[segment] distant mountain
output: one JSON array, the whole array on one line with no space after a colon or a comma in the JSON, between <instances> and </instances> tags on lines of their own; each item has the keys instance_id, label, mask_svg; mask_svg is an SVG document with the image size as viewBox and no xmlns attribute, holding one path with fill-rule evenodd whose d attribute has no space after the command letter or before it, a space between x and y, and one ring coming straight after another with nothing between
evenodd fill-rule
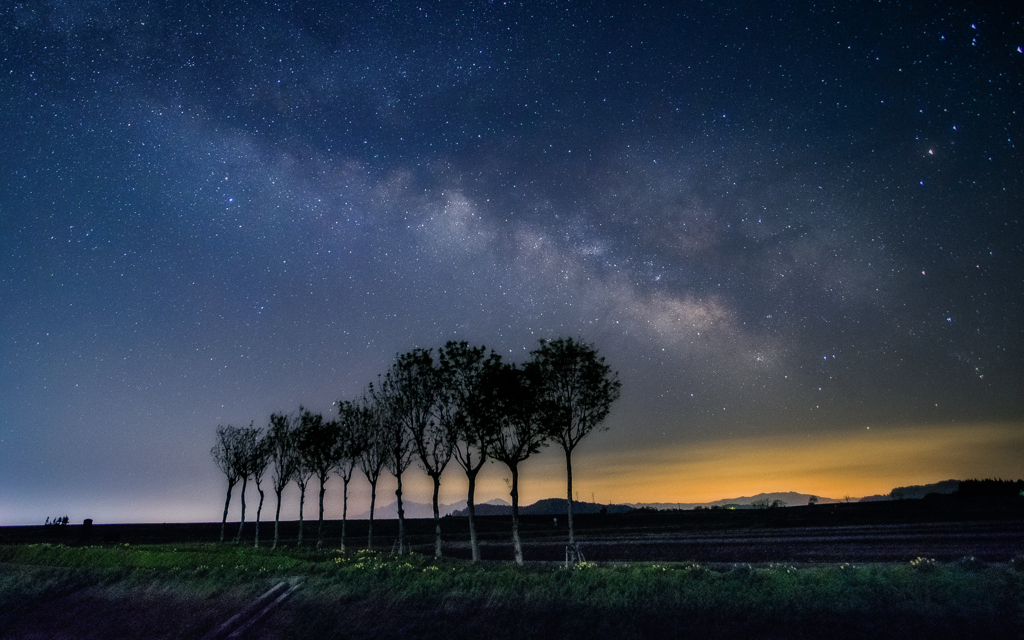
<instances>
[{"instance_id":1,"label":"distant mountain","mask_svg":"<svg viewBox=\"0 0 1024 640\"><path fill-rule=\"evenodd\" d=\"M713 507L754 508L756 503L771 504L777 501L788 507L808 505L812 495L794 492L775 492L723 499L702 503L632 503L607 505L573 501L574 514L587 514L600 513L603 507L607 513L625 513L635 509L676 510L688 510ZM933 484L895 488L890 494L865 497L855 501L864 502L899 499L917 499L931 493L951 494L958 490L960 480L947 480ZM520 515L560 515L566 513L566 499L550 498L528 505L520 505ZM475 505L477 516L511 515L511 505L503 499L496 499ZM403 501L406 518L433 518L433 513L431 504ZM467 517L466 500L453 503L439 505L440 516ZM397 502L385 505L377 506L374 515L375 519L397 519ZM845 502L847 500L816 496L818 504L833 504ZM357 520L369 518L368 510L350 517Z\"/></svg>"},{"instance_id":2,"label":"distant mountain","mask_svg":"<svg viewBox=\"0 0 1024 640\"><path fill-rule=\"evenodd\" d=\"M894 488L889 494L868 496L860 499L860 502L868 502L907 499L920 499L931 493L946 494L950 494L957 491L960 484L959 480L951 479L935 483L924 485L918 485Z\"/></svg>"},{"instance_id":3,"label":"distant mountain","mask_svg":"<svg viewBox=\"0 0 1024 640\"><path fill-rule=\"evenodd\" d=\"M689 510L699 507L707 508L715 506L720 507L732 506L738 508L750 507L755 503L767 500L767 504L771 504L778 500L786 506L806 506L813 495L793 492L778 492L774 493L761 493L754 496L724 499L703 503L636 503L629 506L636 508L651 508L661 510L676 509ZM845 501L816 495L818 504L832 504Z\"/></svg>"},{"instance_id":4,"label":"distant mountain","mask_svg":"<svg viewBox=\"0 0 1024 640\"><path fill-rule=\"evenodd\" d=\"M406 519L433 518L433 505L403 500L403 508ZM379 505L375 506L374 518L382 520L398 518L397 507L397 500L386 505ZM466 501L464 500L455 503L445 504L439 504L439 514L443 517L452 513L466 508ZM508 505L504 501L496 499L489 502L477 505L477 512L480 513L480 508L489 505ZM369 518L369 510L350 516L353 520L365 520Z\"/></svg>"},{"instance_id":5,"label":"distant mountain","mask_svg":"<svg viewBox=\"0 0 1024 640\"><path fill-rule=\"evenodd\" d=\"M574 514L587 514L600 513L603 507L607 513L626 513L633 510L645 508L660 510L691 510L698 507L705 508L715 507L754 508L756 503L771 504L779 500L784 506L807 506L812 495L793 492L777 492L775 493L763 493L752 496L723 499L705 503L641 503L605 505L574 501ZM555 516L566 513L566 499L542 499L534 504L519 507L522 515L550 515ZM511 515L511 506L506 503L495 506L477 505L476 510L477 515ZM817 504L833 504L846 501L818 496ZM464 517L469 514L464 509L450 513L455 517Z\"/></svg>"},{"instance_id":6,"label":"distant mountain","mask_svg":"<svg viewBox=\"0 0 1024 640\"><path fill-rule=\"evenodd\" d=\"M550 498L541 500L530 505L521 505L519 511L521 515L561 515L567 513L567 499ZM593 514L600 513L603 508L606 513L625 513L634 509L630 505L604 505L592 503L573 501L573 514ZM476 515L511 515L512 511L511 506L503 501L492 501L490 505L476 505ZM468 517L468 509L463 509L450 514L454 517Z\"/></svg>"}]
</instances>

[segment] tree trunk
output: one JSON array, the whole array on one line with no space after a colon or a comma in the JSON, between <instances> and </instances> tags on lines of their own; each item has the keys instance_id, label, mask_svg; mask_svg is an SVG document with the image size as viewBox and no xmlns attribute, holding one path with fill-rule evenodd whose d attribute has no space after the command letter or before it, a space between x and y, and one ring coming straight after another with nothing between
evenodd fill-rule
<instances>
[{"instance_id":1,"label":"tree trunk","mask_svg":"<svg viewBox=\"0 0 1024 640\"><path fill-rule=\"evenodd\" d=\"M467 503L468 512L472 555L472 560L474 563L479 562L480 558L479 549L475 525L475 506L474 502L475 484L476 477L479 469L473 470L467 470L467 474L469 485Z\"/></svg>"},{"instance_id":2,"label":"tree trunk","mask_svg":"<svg viewBox=\"0 0 1024 640\"><path fill-rule=\"evenodd\" d=\"M511 492L510 490L512 505L512 534L514 549L514 557L517 565L523 565L523 557L519 532L519 505L518 482L518 465L513 463L510 467L512 478Z\"/></svg>"},{"instance_id":3,"label":"tree trunk","mask_svg":"<svg viewBox=\"0 0 1024 640\"><path fill-rule=\"evenodd\" d=\"M247 475L243 480L241 491L241 515L239 528L235 538L235 543L240 543L242 536L245 520L245 494L247 486Z\"/></svg>"},{"instance_id":4,"label":"tree trunk","mask_svg":"<svg viewBox=\"0 0 1024 640\"><path fill-rule=\"evenodd\" d=\"M279 521L281 505L281 495L283 487L281 488L275 487L275 493L277 498L277 502L275 514L274 535L274 539L272 548L276 549L279 541Z\"/></svg>"},{"instance_id":5,"label":"tree trunk","mask_svg":"<svg viewBox=\"0 0 1024 640\"><path fill-rule=\"evenodd\" d=\"M575 544L574 538L573 517L572 486L571 449L565 448L567 471L567 515L569 531L569 545L571 546Z\"/></svg>"},{"instance_id":6,"label":"tree trunk","mask_svg":"<svg viewBox=\"0 0 1024 640\"><path fill-rule=\"evenodd\" d=\"M305 484L300 485L300 499L299 522L297 546L302 546L303 540L303 536L304 520L303 516L304 510L304 497L306 488Z\"/></svg>"},{"instance_id":7,"label":"tree trunk","mask_svg":"<svg viewBox=\"0 0 1024 640\"><path fill-rule=\"evenodd\" d=\"M434 486L433 493L433 513L435 528L435 558L442 558L442 547L441 530L439 512L439 497L440 475L438 472L437 474L431 474Z\"/></svg>"},{"instance_id":8,"label":"tree trunk","mask_svg":"<svg viewBox=\"0 0 1024 640\"><path fill-rule=\"evenodd\" d=\"M260 546L259 545L260 522L262 506L264 502L265 493L258 482L257 484L257 489L260 497L258 506L256 522L255 540L254 545L256 547Z\"/></svg>"},{"instance_id":9,"label":"tree trunk","mask_svg":"<svg viewBox=\"0 0 1024 640\"><path fill-rule=\"evenodd\" d=\"M318 532L318 537L316 547L318 549L322 548L323 541L324 511L325 481L322 479L320 483L319 498L319 509Z\"/></svg>"},{"instance_id":10,"label":"tree trunk","mask_svg":"<svg viewBox=\"0 0 1024 640\"><path fill-rule=\"evenodd\" d=\"M368 526L368 542L367 549L372 551L373 545L373 526L375 505L376 479L371 484L371 501Z\"/></svg>"},{"instance_id":11,"label":"tree trunk","mask_svg":"<svg viewBox=\"0 0 1024 640\"><path fill-rule=\"evenodd\" d=\"M233 488L236 481L229 480L226 499L222 519L222 526L220 534L220 542L224 542L226 524L226 520L228 515L230 501Z\"/></svg>"},{"instance_id":12,"label":"tree trunk","mask_svg":"<svg viewBox=\"0 0 1024 640\"><path fill-rule=\"evenodd\" d=\"M397 487L396 491L398 515L398 552L400 555L404 554L404 512L402 500L402 473L396 474L397 482Z\"/></svg>"},{"instance_id":13,"label":"tree trunk","mask_svg":"<svg viewBox=\"0 0 1024 640\"><path fill-rule=\"evenodd\" d=\"M343 513L340 544L340 551L345 552L346 523L347 517L347 491L349 480L343 477Z\"/></svg>"}]
</instances>

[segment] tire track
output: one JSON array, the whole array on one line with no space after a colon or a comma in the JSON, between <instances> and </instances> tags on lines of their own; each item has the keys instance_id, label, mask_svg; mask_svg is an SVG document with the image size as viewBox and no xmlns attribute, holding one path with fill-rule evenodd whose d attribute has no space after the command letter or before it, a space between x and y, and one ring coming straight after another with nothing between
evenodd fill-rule
<instances>
[{"instance_id":1,"label":"tire track","mask_svg":"<svg viewBox=\"0 0 1024 640\"><path fill-rule=\"evenodd\" d=\"M286 599L300 587L302 583L299 578L291 578L277 584L210 633L203 637L203 640L221 640L242 638L245 632Z\"/></svg>"}]
</instances>

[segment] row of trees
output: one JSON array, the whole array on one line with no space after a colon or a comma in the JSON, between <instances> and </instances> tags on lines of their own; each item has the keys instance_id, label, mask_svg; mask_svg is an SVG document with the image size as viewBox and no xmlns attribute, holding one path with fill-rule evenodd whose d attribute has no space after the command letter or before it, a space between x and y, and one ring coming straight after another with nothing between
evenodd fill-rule
<instances>
[{"instance_id":1,"label":"row of trees","mask_svg":"<svg viewBox=\"0 0 1024 640\"><path fill-rule=\"evenodd\" d=\"M417 349L398 355L391 367L356 400L340 402L338 416L331 420L302 408L293 416L272 414L268 430L219 426L212 456L229 481L220 538L224 539L228 509L234 485L242 482L242 516L235 540L240 542L245 520L245 486L251 477L261 497L256 517L258 524L264 500L263 477L269 468L277 501L273 544L277 546L282 490L293 480L300 489L298 544L302 545L305 488L314 475L320 483L317 547L322 546L325 485L333 472L344 484L341 546L344 550L349 481L357 467L365 474L371 489L368 547L373 546L373 518L378 480L385 469L395 477L399 521L398 552L405 550L402 478L415 461L432 480L436 557L442 554L439 503L440 477L453 459L469 480L467 501L473 561L479 560L474 498L477 475L489 458L505 464L511 473L512 533L516 562L523 563L518 527L519 464L551 442L559 444L566 456L569 547L575 548L572 512L572 452L585 436L600 426L620 392L619 379L592 345L569 338L542 342L523 365L504 362L495 352L463 342L449 342L435 352L431 349Z\"/></svg>"}]
</instances>

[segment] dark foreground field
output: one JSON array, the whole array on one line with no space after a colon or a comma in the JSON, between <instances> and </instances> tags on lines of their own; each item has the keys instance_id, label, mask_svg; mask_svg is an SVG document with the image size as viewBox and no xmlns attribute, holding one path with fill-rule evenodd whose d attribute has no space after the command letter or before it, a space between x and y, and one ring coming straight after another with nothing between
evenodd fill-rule
<instances>
[{"instance_id":1,"label":"dark foreground field","mask_svg":"<svg viewBox=\"0 0 1024 640\"><path fill-rule=\"evenodd\" d=\"M301 585L241 637L255 638L617 638L1024 638L1024 519L1019 502L966 505L915 501L906 504L822 506L761 511L653 513L577 518L586 563L564 567L564 518L527 518L524 524L528 567L511 566L507 518L481 518L485 563L469 564L464 519L445 519L446 559L438 562L430 556L431 521L412 521L408 525L417 553L396 556L389 553L396 527L394 522L375 523L378 552L365 551L366 522L349 523L348 552L338 551L340 523L330 523L324 551L295 547L296 524L286 523L286 545L276 551L216 543L220 525L95 525L86 533L81 526L0 528L0 638L204 638L274 585ZM315 540L315 521L305 531L307 543Z\"/></svg>"},{"instance_id":2,"label":"dark foreground field","mask_svg":"<svg viewBox=\"0 0 1024 640\"><path fill-rule=\"evenodd\" d=\"M638 511L626 514L575 516L577 538L587 561L687 561L736 563L759 562L873 562L906 561L921 556L949 562L971 556L987 562L1005 562L1024 551L1024 499L963 502L948 500L922 500L826 505L758 510L720 510L664 512ZM72 545L213 542L219 539L220 523L70 526L62 527L0 527L0 544L53 543ZM525 558L530 561L564 561L567 534L566 517L524 516L520 522ZM477 527L483 560L511 560L510 516L477 517ZM466 518L442 518L445 556L470 559L468 526ZM406 520L407 540L416 552L433 555L434 525L430 519ZM374 548L391 551L397 539L397 520L374 522ZM347 522L346 547L367 548L367 521ZM333 548L340 547L341 521L327 521L324 528L325 544ZM283 543L290 546L297 543L298 522L285 522L280 524ZM314 519L304 524L304 543L316 543L317 523ZM260 540L267 544L273 537L273 522L260 524ZM243 534L247 541L253 541L255 524L247 522ZM237 521L227 525L227 536L232 539L239 529Z\"/></svg>"}]
</instances>

